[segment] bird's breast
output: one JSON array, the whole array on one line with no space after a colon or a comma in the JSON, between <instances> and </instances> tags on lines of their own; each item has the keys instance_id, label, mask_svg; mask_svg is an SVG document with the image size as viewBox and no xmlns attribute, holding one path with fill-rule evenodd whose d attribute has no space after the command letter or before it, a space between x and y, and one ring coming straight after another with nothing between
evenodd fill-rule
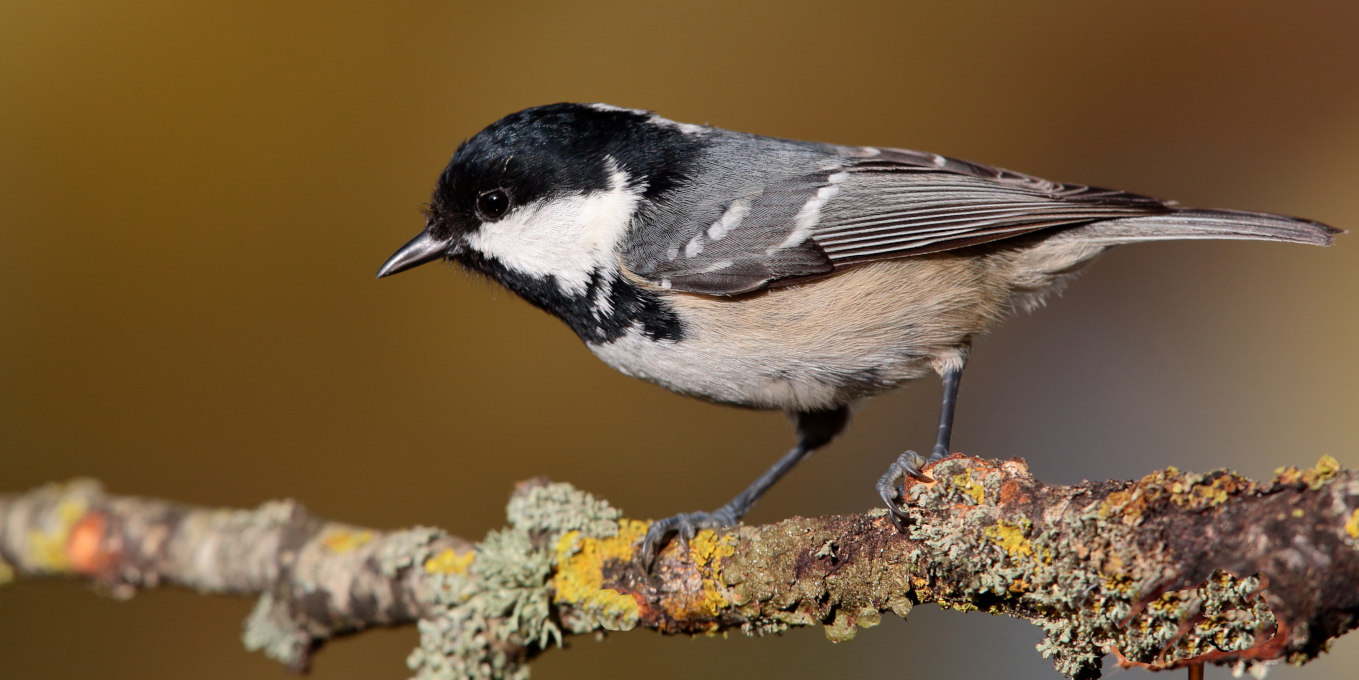
<instances>
[{"instance_id":1,"label":"bird's breast","mask_svg":"<svg viewBox=\"0 0 1359 680\"><path fill-rule=\"evenodd\" d=\"M616 369L678 392L713 401L750 407L805 410L839 406L929 373L933 361L956 353L1001 316L1006 308L1007 286L996 280L983 259L942 255L869 263L817 281L730 298L667 292L661 299L675 314L683 330L682 339L657 341L634 329L608 342L587 342L594 353Z\"/></svg>"}]
</instances>

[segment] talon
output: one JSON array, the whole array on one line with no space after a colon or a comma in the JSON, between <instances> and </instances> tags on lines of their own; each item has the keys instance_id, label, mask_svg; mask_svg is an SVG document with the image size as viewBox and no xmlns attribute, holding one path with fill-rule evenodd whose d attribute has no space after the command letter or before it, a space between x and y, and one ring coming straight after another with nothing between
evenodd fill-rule
<instances>
[{"instance_id":1,"label":"talon","mask_svg":"<svg viewBox=\"0 0 1359 680\"><path fill-rule=\"evenodd\" d=\"M712 512L681 513L673 517L653 522L643 540L639 553L642 565L649 574L653 571L656 560L672 536L678 538L681 548L687 552L690 542L700 529L716 529L736 525L736 519L730 509L725 508Z\"/></svg>"},{"instance_id":2,"label":"talon","mask_svg":"<svg viewBox=\"0 0 1359 680\"><path fill-rule=\"evenodd\" d=\"M892 521L900 533L906 531L902 522L910 516L904 509L906 502L904 483L906 475L923 482L935 482L933 478L921 472L920 467L929 463L914 451L905 451L893 462L876 486L889 511Z\"/></svg>"}]
</instances>

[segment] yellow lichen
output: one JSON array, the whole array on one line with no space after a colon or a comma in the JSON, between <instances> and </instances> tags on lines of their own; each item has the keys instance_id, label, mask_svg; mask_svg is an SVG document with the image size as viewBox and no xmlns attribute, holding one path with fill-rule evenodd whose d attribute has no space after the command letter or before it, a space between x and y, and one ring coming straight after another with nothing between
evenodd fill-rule
<instances>
[{"instance_id":1,"label":"yellow lichen","mask_svg":"<svg viewBox=\"0 0 1359 680\"><path fill-rule=\"evenodd\" d=\"M969 468L957 476L953 476L951 480L954 487L958 488L961 492L973 499L974 503L980 505L983 498L985 490L983 485L976 482L971 478L971 472Z\"/></svg>"},{"instance_id":2,"label":"yellow lichen","mask_svg":"<svg viewBox=\"0 0 1359 680\"><path fill-rule=\"evenodd\" d=\"M1129 575L1123 574L1107 574L1101 577L1101 582L1104 589L1108 591L1114 591L1125 594L1130 594L1134 590L1135 582Z\"/></svg>"},{"instance_id":3,"label":"yellow lichen","mask_svg":"<svg viewBox=\"0 0 1359 680\"><path fill-rule=\"evenodd\" d=\"M950 609L961 612L965 612L978 611L979 609L975 604L963 601L956 601L941 600L937 603L940 609Z\"/></svg>"},{"instance_id":4,"label":"yellow lichen","mask_svg":"<svg viewBox=\"0 0 1359 680\"><path fill-rule=\"evenodd\" d=\"M702 530L689 542L690 556L702 575L702 600L698 605L698 609L708 616L715 617L723 610L731 606L731 602L723 593L718 584L720 577L721 559L734 555L736 539L734 535L727 534L719 538L710 530Z\"/></svg>"},{"instance_id":5,"label":"yellow lichen","mask_svg":"<svg viewBox=\"0 0 1359 680\"><path fill-rule=\"evenodd\" d=\"M425 561L423 567L427 574L465 574L470 567L475 557L475 551L460 553L455 552L452 548L448 548Z\"/></svg>"},{"instance_id":6,"label":"yellow lichen","mask_svg":"<svg viewBox=\"0 0 1359 680\"><path fill-rule=\"evenodd\" d=\"M1359 508L1356 508L1346 522L1344 528L1346 533L1352 538L1359 539Z\"/></svg>"},{"instance_id":7,"label":"yellow lichen","mask_svg":"<svg viewBox=\"0 0 1359 680\"><path fill-rule=\"evenodd\" d=\"M1170 500L1181 507L1202 508L1214 506L1226 501L1231 496L1250 487L1249 480L1231 473L1223 473L1213 478L1210 482L1204 483L1204 477L1197 475L1187 475L1181 480L1169 485Z\"/></svg>"},{"instance_id":8,"label":"yellow lichen","mask_svg":"<svg viewBox=\"0 0 1359 680\"><path fill-rule=\"evenodd\" d=\"M1333 478L1340 469L1339 462L1333 457L1329 455L1322 455L1315 467L1302 470L1292 466L1278 468L1274 471L1275 477L1274 483L1288 485L1301 483L1314 490L1318 489Z\"/></svg>"},{"instance_id":9,"label":"yellow lichen","mask_svg":"<svg viewBox=\"0 0 1359 680\"><path fill-rule=\"evenodd\" d=\"M1143 512L1147 509L1149 503L1143 488L1136 486L1130 489L1111 493L1101 504L1098 510L1098 514L1101 519L1107 519L1121 514L1125 524L1136 525L1141 521Z\"/></svg>"},{"instance_id":10,"label":"yellow lichen","mask_svg":"<svg viewBox=\"0 0 1359 680\"><path fill-rule=\"evenodd\" d=\"M1022 518L1017 522L1000 521L993 525L985 528L983 534L1003 549L1011 556L1028 556L1033 554L1033 546L1026 536L1031 524L1027 518Z\"/></svg>"},{"instance_id":11,"label":"yellow lichen","mask_svg":"<svg viewBox=\"0 0 1359 680\"><path fill-rule=\"evenodd\" d=\"M603 569L606 561L628 561L633 558L636 545L645 534L649 525L645 522L624 519L619 521L619 533L615 536L601 539L583 535L578 531L565 532L558 540L555 547L557 571L553 578L555 602L573 605L596 617L603 628L626 631L636 624L640 609L634 598L617 590L603 588Z\"/></svg>"},{"instance_id":12,"label":"yellow lichen","mask_svg":"<svg viewBox=\"0 0 1359 680\"><path fill-rule=\"evenodd\" d=\"M40 569L55 571L67 571L72 567L65 549L72 529L88 510L88 505L84 498L76 496L63 498L58 504L55 510L58 525L49 531L34 529L28 531L27 537L28 560Z\"/></svg>"},{"instance_id":13,"label":"yellow lichen","mask_svg":"<svg viewBox=\"0 0 1359 680\"><path fill-rule=\"evenodd\" d=\"M690 556L700 568L715 568L719 566L713 561L735 555L735 536L728 534L719 538L712 530L702 530L689 543Z\"/></svg>"},{"instance_id":14,"label":"yellow lichen","mask_svg":"<svg viewBox=\"0 0 1359 680\"><path fill-rule=\"evenodd\" d=\"M322 539L322 543L327 549L336 554L345 554L370 542L373 538L373 533L367 530L353 531L346 529L333 529L326 537Z\"/></svg>"}]
</instances>

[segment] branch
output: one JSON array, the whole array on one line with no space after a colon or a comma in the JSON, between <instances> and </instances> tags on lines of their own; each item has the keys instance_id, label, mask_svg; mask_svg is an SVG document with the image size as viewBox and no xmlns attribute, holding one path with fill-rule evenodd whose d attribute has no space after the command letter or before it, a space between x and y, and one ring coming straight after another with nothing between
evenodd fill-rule
<instances>
[{"instance_id":1,"label":"branch","mask_svg":"<svg viewBox=\"0 0 1359 680\"><path fill-rule=\"evenodd\" d=\"M422 643L407 660L419 679L527 677L527 661L570 634L650 628L666 633L778 633L792 626L822 625L831 641L846 641L889 611L904 617L916 603L1005 614L1033 621L1048 633L1038 649L1069 677L1098 678L1103 655L1113 653L1121 665L1160 670L1212 663L1259 671L1272 662L1306 663L1324 651L1331 640L1359 624L1359 475L1325 456L1314 469L1281 468L1269 483L1257 483L1224 470L1202 475L1168 468L1137 481L1051 486L1034 481L1022 460L992 461L955 455L928 468L936 483L906 481L910 518L908 534L899 534L883 510L700 533L687 547L671 544L650 576L633 560L647 525L572 487L539 479L518 485L507 509L511 525L475 544L428 527L385 532L322 520L292 501L267 503L256 510L208 509L148 499L106 495L95 481L78 481L0 498L0 582L16 577L84 576L121 598L145 587L174 584L205 592L260 595L246 626L244 643L301 671L324 640L372 627L418 623Z\"/></svg>"}]
</instances>

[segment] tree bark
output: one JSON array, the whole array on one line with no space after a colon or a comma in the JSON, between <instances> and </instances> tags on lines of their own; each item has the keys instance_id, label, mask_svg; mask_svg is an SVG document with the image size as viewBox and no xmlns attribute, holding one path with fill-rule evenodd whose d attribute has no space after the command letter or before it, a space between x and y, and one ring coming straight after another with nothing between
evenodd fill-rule
<instances>
[{"instance_id":1,"label":"tree bark","mask_svg":"<svg viewBox=\"0 0 1359 680\"><path fill-rule=\"evenodd\" d=\"M888 612L906 616L915 603L1007 614L1041 625L1048 635L1037 649L1073 678L1098 678L1106 653L1122 665L1162 670L1210 663L1257 671L1274 662L1307 663L1359 620L1359 475L1324 457L1315 469L1282 468L1265 484L1222 470L1203 475L1168 468L1134 482L1097 482L1071 486L1048 486L1032 479L1024 462L977 459L956 455L926 468L934 483L905 479L908 520L903 534L884 510L700 532L686 547L672 542L650 572L635 561L646 526L580 490L539 479L519 484L508 505L510 524L475 544L427 527L385 532L324 520L291 501L271 502L253 510L212 509L104 493L96 482L76 481L0 498L0 583L16 577L81 576L124 598L137 589L172 584L208 593L260 596L244 633L245 644L302 671L325 640L372 626L418 624L422 643L406 660L418 678L525 678L528 660L573 634L647 627L668 633L777 633L792 626L821 625L831 641L846 641Z\"/></svg>"}]
</instances>

